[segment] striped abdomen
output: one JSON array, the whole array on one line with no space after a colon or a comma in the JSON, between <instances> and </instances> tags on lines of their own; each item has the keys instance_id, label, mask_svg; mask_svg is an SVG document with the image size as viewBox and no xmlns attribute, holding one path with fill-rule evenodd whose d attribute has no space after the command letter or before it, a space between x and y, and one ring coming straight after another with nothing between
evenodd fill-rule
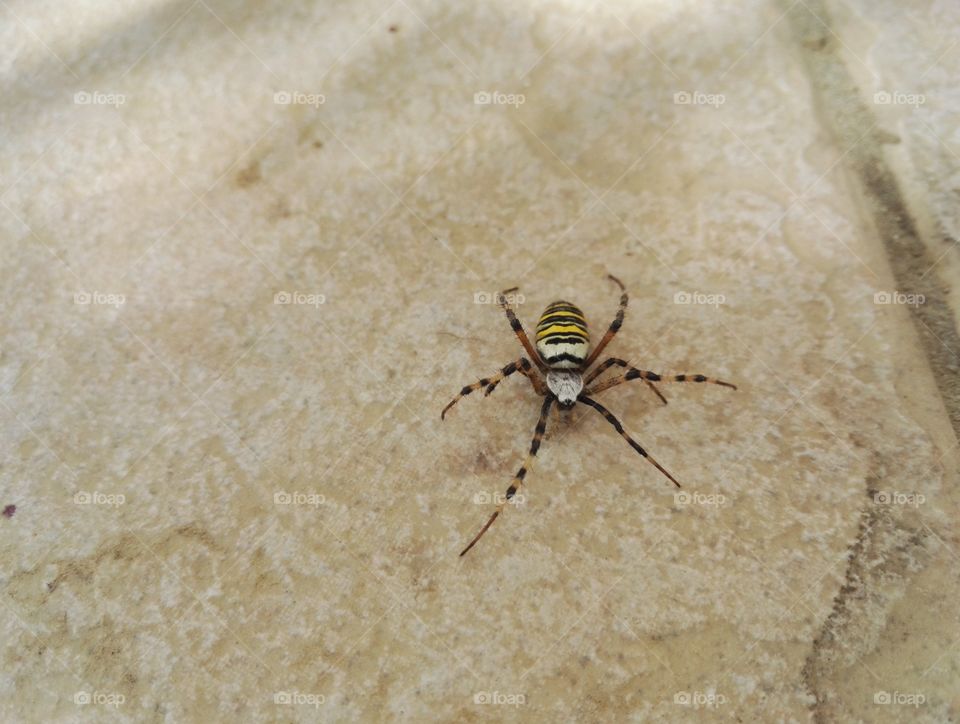
<instances>
[{"instance_id":1,"label":"striped abdomen","mask_svg":"<svg viewBox=\"0 0 960 724\"><path fill-rule=\"evenodd\" d=\"M552 368L579 368L586 359L589 345L589 336L586 321L582 311L574 305L565 301L557 301L547 306L538 323L536 339L536 347L545 363Z\"/></svg>"}]
</instances>

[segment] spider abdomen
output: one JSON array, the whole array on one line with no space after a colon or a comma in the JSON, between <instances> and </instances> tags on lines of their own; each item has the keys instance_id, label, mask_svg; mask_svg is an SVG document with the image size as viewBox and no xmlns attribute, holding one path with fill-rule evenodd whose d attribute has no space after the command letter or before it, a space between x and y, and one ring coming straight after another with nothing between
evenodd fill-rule
<instances>
[{"instance_id":1,"label":"spider abdomen","mask_svg":"<svg viewBox=\"0 0 960 724\"><path fill-rule=\"evenodd\" d=\"M550 303L542 314L537 327L536 348L546 365L555 369L569 369L581 367L587 357L589 345L589 335L586 320L581 309L569 302L563 300Z\"/></svg>"}]
</instances>

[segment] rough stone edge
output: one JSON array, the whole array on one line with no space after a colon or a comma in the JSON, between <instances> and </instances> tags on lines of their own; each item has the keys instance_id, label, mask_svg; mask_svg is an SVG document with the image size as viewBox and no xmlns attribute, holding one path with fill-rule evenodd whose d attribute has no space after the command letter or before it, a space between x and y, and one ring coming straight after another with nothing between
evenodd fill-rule
<instances>
[{"instance_id":1,"label":"rough stone edge","mask_svg":"<svg viewBox=\"0 0 960 724\"><path fill-rule=\"evenodd\" d=\"M862 98L859 87L843 61L838 37L829 27L831 20L822 0L806 0L798 5L782 0L808 74L814 100L819 107L821 120L846 152L845 162L852 172L866 202L899 290L923 294L926 303L910 307L910 314L955 435L960 441L960 363L950 349L960 350L960 336L944 290L927 271L935 264L917 228L894 172L886 160L883 147L891 138L880 128L876 117Z\"/></svg>"},{"instance_id":2,"label":"rough stone edge","mask_svg":"<svg viewBox=\"0 0 960 724\"><path fill-rule=\"evenodd\" d=\"M889 134L880 129L876 118L861 96L861 91L845 64L838 36L831 28L831 18L822 0L806 0L799 4L781 0L804 65L821 121L842 148L848 149L845 159L877 231L898 289L924 295L927 303L911 308L910 315L955 436L960 440L960 367L949 349L960 349L956 322L946 298L946 291L936 283L934 275L925 275L933 263L893 171L885 158L883 144L889 142ZM835 662L831 644L843 622L849 598L865 594L873 582L864 577L860 559L866 550L880 541L871 541L880 522L875 511L865 511L861 517L859 534L851 549L844 583L834 599L832 613L824 623L803 668L802 680L812 697L811 716L815 722L827 721L831 718L829 698L822 688L822 678Z\"/></svg>"}]
</instances>

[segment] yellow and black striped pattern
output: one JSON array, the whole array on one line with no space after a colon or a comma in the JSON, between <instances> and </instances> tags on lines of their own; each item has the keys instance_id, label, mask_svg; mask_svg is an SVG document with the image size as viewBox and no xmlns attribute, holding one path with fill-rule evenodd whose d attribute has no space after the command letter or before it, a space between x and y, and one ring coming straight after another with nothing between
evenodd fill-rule
<instances>
[{"instance_id":1,"label":"yellow and black striped pattern","mask_svg":"<svg viewBox=\"0 0 960 724\"><path fill-rule=\"evenodd\" d=\"M537 326L536 347L542 359L549 367L557 369L579 368L586 358L589 346L589 335L586 320L581 310L570 302L560 300L548 306L541 316Z\"/></svg>"}]
</instances>

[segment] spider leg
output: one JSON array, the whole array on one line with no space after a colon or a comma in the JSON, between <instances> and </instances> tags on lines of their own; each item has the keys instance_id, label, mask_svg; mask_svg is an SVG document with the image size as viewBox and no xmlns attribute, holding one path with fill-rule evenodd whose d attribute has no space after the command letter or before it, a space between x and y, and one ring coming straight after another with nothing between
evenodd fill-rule
<instances>
[{"instance_id":1,"label":"spider leg","mask_svg":"<svg viewBox=\"0 0 960 724\"><path fill-rule=\"evenodd\" d=\"M519 366L518 371L529 379L534 389L538 395L543 396L546 394L547 390L538 374L534 370L530 362L524 356L517 362ZM503 379L502 378L492 378L486 387L484 392L484 396L489 396Z\"/></svg>"},{"instance_id":2,"label":"spider leg","mask_svg":"<svg viewBox=\"0 0 960 724\"><path fill-rule=\"evenodd\" d=\"M495 511L480 531L470 542L460 554L461 557L468 552L486 532L503 510L506 505L522 487L524 479L538 452L546 427L547 417L554 399L553 395L546 395L527 458L513 479L505 494L505 500L498 505Z\"/></svg>"},{"instance_id":3,"label":"spider leg","mask_svg":"<svg viewBox=\"0 0 960 724\"><path fill-rule=\"evenodd\" d=\"M541 372L546 372L546 368L540 358L539 354L532 345L521 323L508 303L506 299L506 295L517 290L518 286L502 291L497 296L497 301L504 310L513 331L529 356L539 368Z\"/></svg>"},{"instance_id":4,"label":"spider leg","mask_svg":"<svg viewBox=\"0 0 960 724\"><path fill-rule=\"evenodd\" d=\"M611 367L617 365L623 366L629 364L624 361L611 357L600 364L584 377L584 385L587 385L604 372Z\"/></svg>"},{"instance_id":5,"label":"spider leg","mask_svg":"<svg viewBox=\"0 0 960 724\"><path fill-rule=\"evenodd\" d=\"M596 409L617 431L630 445L636 451L650 462L679 488L681 485L671 474L653 458L648 454L646 450L630 437L625 431L619 420L602 405L589 397L581 394L578 401Z\"/></svg>"},{"instance_id":6,"label":"spider leg","mask_svg":"<svg viewBox=\"0 0 960 724\"><path fill-rule=\"evenodd\" d=\"M662 375L654 372L639 369L634 367L624 360L616 358L609 358L596 369L605 369L614 365L626 368L628 370L625 374L605 380L588 389L586 394L594 394L631 380L642 379L647 382L691 382L716 384L737 390L734 384L699 374ZM584 383L591 381L597 374L591 374Z\"/></svg>"},{"instance_id":7,"label":"spider leg","mask_svg":"<svg viewBox=\"0 0 960 724\"><path fill-rule=\"evenodd\" d=\"M443 410L440 419L444 419L446 412L463 397L470 394L474 391L486 387L485 395L489 395L496 386L504 379L515 372L519 371L530 379L536 390L540 392L539 379L534 377L534 373L529 361L525 358L521 358L504 366L496 375L488 378L483 378L472 384L463 387L460 392Z\"/></svg>"},{"instance_id":8,"label":"spider leg","mask_svg":"<svg viewBox=\"0 0 960 724\"><path fill-rule=\"evenodd\" d=\"M608 278L615 282L620 288L622 293L620 299L619 307L615 317L603 337L584 362L582 368L584 370L588 369L617 333L622 325L625 313L628 303L628 295L624 286L621 281L612 275L608 274Z\"/></svg>"},{"instance_id":9,"label":"spider leg","mask_svg":"<svg viewBox=\"0 0 960 724\"><path fill-rule=\"evenodd\" d=\"M648 380L645 380L646 385L652 390L663 403L665 406L668 402L664 395L663 395L653 383Z\"/></svg>"},{"instance_id":10,"label":"spider leg","mask_svg":"<svg viewBox=\"0 0 960 724\"><path fill-rule=\"evenodd\" d=\"M616 358L608 358L588 374L584 380L584 385L586 386L604 372L612 366L620 364L621 366L629 364L624 361ZM645 379L644 382L658 397L662 401L664 405L668 404L667 400L651 381ZM601 388L606 390L606 387Z\"/></svg>"}]
</instances>

